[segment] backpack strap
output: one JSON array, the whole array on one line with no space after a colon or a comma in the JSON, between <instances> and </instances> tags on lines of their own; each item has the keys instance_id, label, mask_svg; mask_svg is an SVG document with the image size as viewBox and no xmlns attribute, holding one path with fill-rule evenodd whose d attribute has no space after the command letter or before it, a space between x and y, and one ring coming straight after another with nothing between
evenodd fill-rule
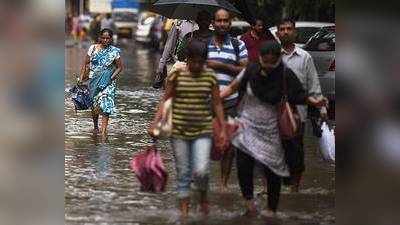
<instances>
[{"instance_id":1,"label":"backpack strap","mask_svg":"<svg viewBox=\"0 0 400 225\"><path fill-rule=\"evenodd\" d=\"M239 63L240 59L240 43L238 39L233 37L232 36L231 41L232 45L234 49L236 57L236 62Z\"/></svg>"},{"instance_id":2,"label":"backpack strap","mask_svg":"<svg viewBox=\"0 0 400 225\"><path fill-rule=\"evenodd\" d=\"M231 37L231 42L234 49L234 50L236 57L236 63L239 64L240 58L240 42L237 38ZM207 43L207 49L210 44L213 44L214 37L212 36L208 38Z\"/></svg>"},{"instance_id":3,"label":"backpack strap","mask_svg":"<svg viewBox=\"0 0 400 225\"><path fill-rule=\"evenodd\" d=\"M288 98L288 91L287 76L287 72L288 70L286 65L283 65L283 69L282 84L282 97L286 99Z\"/></svg>"}]
</instances>

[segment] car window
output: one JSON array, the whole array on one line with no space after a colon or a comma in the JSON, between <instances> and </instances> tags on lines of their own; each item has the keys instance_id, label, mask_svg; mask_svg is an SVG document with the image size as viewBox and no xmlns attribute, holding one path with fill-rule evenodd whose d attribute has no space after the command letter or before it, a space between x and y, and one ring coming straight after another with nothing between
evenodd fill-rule
<instances>
[{"instance_id":1,"label":"car window","mask_svg":"<svg viewBox=\"0 0 400 225\"><path fill-rule=\"evenodd\" d=\"M249 28L250 27L240 26L235 27L237 26L233 27L232 26L230 32L231 36L236 37L245 33L246 33Z\"/></svg>"},{"instance_id":2,"label":"car window","mask_svg":"<svg viewBox=\"0 0 400 225\"><path fill-rule=\"evenodd\" d=\"M297 27L297 34L298 32L296 43L298 43L305 44L315 33L319 31L320 28L316 27Z\"/></svg>"},{"instance_id":3,"label":"car window","mask_svg":"<svg viewBox=\"0 0 400 225\"><path fill-rule=\"evenodd\" d=\"M143 18L142 21L141 20L140 24L145 25L150 25L155 19L155 17L149 16L151 17Z\"/></svg>"},{"instance_id":4,"label":"car window","mask_svg":"<svg viewBox=\"0 0 400 225\"><path fill-rule=\"evenodd\" d=\"M322 30L318 32L309 40L304 48L305 50L312 51L335 51L335 33L334 29L322 29Z\"/></svg>"}]
</instances>

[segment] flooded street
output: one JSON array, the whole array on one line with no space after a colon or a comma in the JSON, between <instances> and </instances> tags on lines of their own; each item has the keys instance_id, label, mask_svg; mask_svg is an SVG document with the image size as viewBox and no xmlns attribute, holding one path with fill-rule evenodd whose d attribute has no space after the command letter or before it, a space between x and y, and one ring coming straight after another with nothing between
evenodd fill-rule
<instances>
[{"instance_id":1,"label":"flooded street","mask_svg":"<svg viewBox=\"0 0 400 225\"><path fill-rule=\"evenodd\" d=\"M140 151L151 142L146 130L160 98L161 91L153 89L151 85L154 70L159 60L159 55L137 44L129 42L121 45L122 51L122 58L125 68L118 81L117 101L117 115L110 117L109 134L109 141L103 144L92 133L93 125L89 111L75 113L72 102L66 99L65 106L65 224L101 224L120 225L125 224L140 225L177 224L178 215L175 187L175 172L173 156L168 141L161 141L158 145L169 173L169 178L166 192L159 194L152 194L140 192L139 183L130 169L129 162L134 154ZM278 218L268 221L260 217L253 219L249 219L241 217L244 212L244 203L241 196L237 180L235 165L233 169L228 192L220 193L218 184L219 172L219 163L212 163L210 190L210 201L211 213L207 219L201 218L192 207L188 224L205 225L217 224L226 225L245 224L249 225L268 224L300 225L307 224L335 224L335 168L322 160L318 151L317 139L311 136L311 132L309 128L305 142L306 148L306 171L300 193L293 194L283 191L279 208ZM78 74L85 51L79 47L66 47L65 56L65 92L73 86L75 78L72 73ZM261 207L265 207L266 201L266 196L260 196L257 201ZM257 179L256 193L261 191L261 180Z\"/></svg>"}]
</instances>

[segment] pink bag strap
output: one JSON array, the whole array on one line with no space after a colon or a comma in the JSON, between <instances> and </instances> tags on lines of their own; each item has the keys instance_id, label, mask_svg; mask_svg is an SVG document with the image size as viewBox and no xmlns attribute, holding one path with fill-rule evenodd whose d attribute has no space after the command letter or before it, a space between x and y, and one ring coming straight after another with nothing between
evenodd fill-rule
<instances>
[{"instance_id":1,"label":"pink bag strap","mask_svg":"<svg viewBox=\"0 0 400 225\"><path fill-rule=\"evenodd\" d=\"M288 89L286 76L287 72L287 68L284 64L283 66L282 85L282 96L283 100L286 100L287 102L288 96Z\"/></svg>"}]
</instances>

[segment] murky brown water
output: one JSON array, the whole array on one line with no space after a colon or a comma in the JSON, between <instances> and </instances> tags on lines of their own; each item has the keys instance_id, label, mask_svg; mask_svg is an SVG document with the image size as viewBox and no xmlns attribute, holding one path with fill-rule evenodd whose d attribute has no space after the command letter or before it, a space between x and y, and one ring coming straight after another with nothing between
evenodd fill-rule
<instances>
[{"instance_id":1,"label":"murky brown water","mask_svg":"<svg viewBox=\"0 0 400 225\"><path fill-rule=\"evenodd\" d=\"M176 224L178 219L178 212L176 208L175 173L173 158L168 142L164 141L158 144L170 176L166 193L152 194L140 192L138 183L129 167L129 162L133 155L149 144L150 140L146 133L147 126L152 117L161 92L150 87L153 71L160 56L132 43L122 45L123 51L122 58L125 65L125 70L118 82L117 108L118 112L116 116L110 118L109 139L108 143L101 143L92 134L93 127L89 112L79 112L75 114L71 101L65 100L65 224L128 224L141 225ZM322 161L317 148L316 139L308 135L305 142L307 149L306 163L307 168L302 189L299 194L290 194L284 191L281 197L280 210L277 219L266 221L262 218L248 219L240 216L244 211L234 167L228 193L220 193L218 184L219 170L218 163L212 163L211 191L210 195L211 215L205 220L193 209L188 224L208 225L215 224L227 225L242 224L286 224L290 225L311 224L335 224L335 168ZM84 51L76 47L66 47L66 62L65 85L67 90L73 85L74 79L71 73L78 73ZM260 196L257 201L262 207L266 204L265 196ZM260 193L262 189L258 180L256 191Z\"/></svg>"}]
</instances>

